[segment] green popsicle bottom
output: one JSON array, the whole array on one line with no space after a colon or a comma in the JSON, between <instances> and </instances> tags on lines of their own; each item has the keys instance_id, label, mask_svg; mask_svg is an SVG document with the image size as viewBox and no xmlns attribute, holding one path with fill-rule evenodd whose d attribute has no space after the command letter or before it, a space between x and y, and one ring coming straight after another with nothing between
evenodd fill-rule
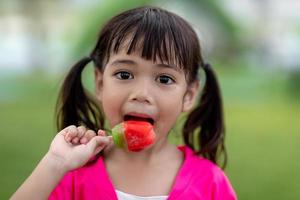
<instances>
[{"instance_id":1,"label":"green popsicle bottom","mask_svg":"<svg viewBox=\"0 0 300 200\"><path fill-rule=\"evenodd\" d=\"M121 148L125 148L125 142L126 142L124 137L125 137L123 133L124 131L123 124L119 124L113 128L111 132L112 132L112 136L114 144L118 147Z\"/></svg>"}]
</instances>

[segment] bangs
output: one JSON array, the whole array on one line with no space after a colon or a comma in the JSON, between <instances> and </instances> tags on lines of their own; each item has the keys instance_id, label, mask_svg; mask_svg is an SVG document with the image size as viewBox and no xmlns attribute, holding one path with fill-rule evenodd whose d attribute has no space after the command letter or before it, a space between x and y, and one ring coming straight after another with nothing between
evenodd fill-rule
<instances>
[{"instance_id":1,"label":"bangs","mask_svg":"<svg viewBox=\"0 0 300 200\"><path fill-rule=\"evenodd\" d=\"M107 52L119 53L120 48L124 48L127 50L127 54L131 54L133 52L138 52L142 58L156 62L158 58L160 62L176 66L180 68L184 68L192 65L193 57L193 52L198 41L195 42L190 35L191 34L195 35L194 31L190 30L191 29L178 15L176 18L166 11L159 10L155 8L148 8L143 10L143 12L136 12L143 8L138 8L129 11L117 16L112 20L119 22L111 29L111 37L109 41ZM105 58L109 58L108 54Z\"/></svg>"}]
</instances>

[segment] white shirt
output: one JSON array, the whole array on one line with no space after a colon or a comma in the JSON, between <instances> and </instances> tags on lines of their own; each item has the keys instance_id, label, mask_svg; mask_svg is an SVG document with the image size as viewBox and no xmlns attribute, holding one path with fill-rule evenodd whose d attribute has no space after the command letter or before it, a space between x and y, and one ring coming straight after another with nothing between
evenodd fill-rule
<instances>
[{"instance_id":1,"label":"white shirt","mask_svg":"<svg viewBox=\"0 0 300 200\"><path fill-rule=\"evenodd\" d=\"M118 200L166 200L168 196L148 196L144 197L142 196L138 196L130 194L117 190L116 191L116 195L117 193Z\"/></svg>"}]
</instances>

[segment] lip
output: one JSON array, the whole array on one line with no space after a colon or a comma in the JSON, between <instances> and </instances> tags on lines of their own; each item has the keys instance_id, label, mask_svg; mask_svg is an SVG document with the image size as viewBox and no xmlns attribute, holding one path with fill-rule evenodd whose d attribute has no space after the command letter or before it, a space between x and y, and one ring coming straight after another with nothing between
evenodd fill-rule
<instances>
[{"instance_id":1,"label":"lip","mask_svg":"<svg viewBox=\"0 0 300 200\"><path fill-rule=\"evenodd\" d=\"M152 119L154 118L150 115L141 113L134 112L130 112L125 114L126 115L128 115L136 117L145 118L152 118Z\"/></svg>"}]
</instances>

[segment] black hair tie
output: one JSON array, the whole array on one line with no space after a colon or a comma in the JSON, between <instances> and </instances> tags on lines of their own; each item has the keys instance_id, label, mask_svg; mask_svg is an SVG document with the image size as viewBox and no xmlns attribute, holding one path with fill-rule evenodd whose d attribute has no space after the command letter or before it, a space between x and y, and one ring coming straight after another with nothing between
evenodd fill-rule
<instances>
[{"instance_id":1,"label":"black hair tie","mask_svg":"<svg viewBox=\"0 0 300 200\"><path fill-rule=\"evenodd\" d=\"M208 63L204 63L203 68L203 69L207 69L206 70L211 68L210 64Z\"/></svg>"}]
</instances>

